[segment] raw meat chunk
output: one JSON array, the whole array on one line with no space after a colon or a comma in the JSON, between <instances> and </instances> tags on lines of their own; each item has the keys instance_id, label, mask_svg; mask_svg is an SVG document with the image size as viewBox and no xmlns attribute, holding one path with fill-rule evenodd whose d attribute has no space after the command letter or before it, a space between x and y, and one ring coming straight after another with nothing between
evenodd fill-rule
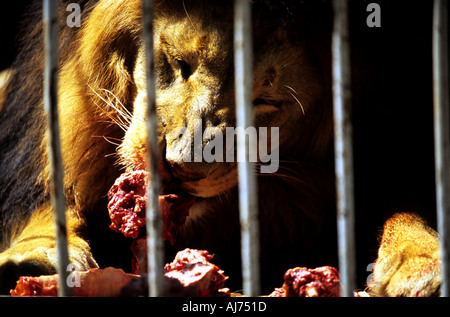
<instances>
[{"instance_id":1,"label":"raw meat chunk","mask_svg":"<svg viewBox=\"0 0 450 317\"><path fill-rule=\"evenodd\" d=\"M213 257L206 251L186 249L177 254L173 262L165 265L164 270L165 296L189 296L193 297L214 296L230 296L229 288L223 288L227 278L217 266L209 262ZM107 297L128 296L147 296L148 288L146 276L125 273L123 270L109 267L104 269L91 269L83 272L75 271L69 276L72 281L78 281L73 288L73 296ZM26 276L21 276L15 288L10 292L12 296L57 296L58 282L58 274L34 277Z\"/></svg>"},{"instance_id":2,"label":"raw meat chunk","mask_svg":"<svg viewBox=\"0 0 450 317\"><path fill-rule=\"evenodd\" d=\"M303 267L296 267L287 271L284 276L284 283L281 288L277 288L268 296L273 297L338 297L340 293L339 272L335 268L328 266L324 266L314 269L310 269Z\"/></svg>"},{"instance_id":3,"label":"raw meat chunk","mask_svg":"<svg viewBox=\"0 0 450 317\"><path fill-rule=\"evenodd\" d=\"M74 281L78 281L79 285L72 288L73 292L73 296L102 297L115 297L121 295L121 289L131 281L136 275L125 273L123 270L110 267L103 269L96 268L81 272L77 271L72 272L69 277ZM34 277L28 276L20 277L15 289L10 292L12 296L57 296L58 278L58 274Z\"/></svg>"},{"instance_id":4,"label":"raw meat chunk","mask_svg":"<svg viewBox=\"0 0 450 317\"><path fill-rule=\"evenodd\" d=\"M146 190L146 185L148 181L148 172L142 170L138 170L122 174L115 182L108 194L109 201L108 206L109 214L112 222L110 228L116 231L123 233L125 237L137 238L140 232L140 228L146 225L146 205L147 201ZM189 213L189 210L195 201L195 197L184 194L184 195L171 193L159 196L159 203L163 218L164 225L163 230L163 238L174 244L177 233L183 226ZM167 190L171 187L166 185L165 188Z\"/></svg>"},{"instance_id":5,"label":"raw meat chunk","mask_svg":"<svg viewBox=\"0 0 450 317\"><path fill-rule=\"evenodd\" d=\"M178 252L173 262L165 265L164 269L167 280L167 292L173 296L193 296L200 297L223 296L229 295L229 289L223 289L226 280L228 279L220 268L209 262L213 256L206 251L191 249L187 249Z\"/></svg>"}]
</instances>

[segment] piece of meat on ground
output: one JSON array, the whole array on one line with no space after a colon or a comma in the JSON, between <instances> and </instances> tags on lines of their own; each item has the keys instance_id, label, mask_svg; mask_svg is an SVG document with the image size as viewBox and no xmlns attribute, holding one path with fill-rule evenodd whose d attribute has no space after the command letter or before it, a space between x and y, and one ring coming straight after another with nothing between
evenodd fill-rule
<instances>
[{"instance_id":1,"label":"piece of meat on ground","mask_svg":"<svg viewBox=\"0 0 450 317\"><path fill-rule=\"evenodd\" d=\"M103 269L94 268L87 271L75 271L70 274L69 277L74 286L72 288L73 296L96 297L115 297L120 295L123 287L132 281L132 279L138 276L125 273L123 270L110 267ZM20 277L15 289L10 292L12 296L57 296L58 284L58 274L34 277L28 276Z\"/></svg>"},{"instance_id":2,"label":"piece of meat on ground","mask_svg":"<svg viewBox=\"0 0 450 317\"><path fill-rule=\"evenodd\" d=\"M304 267L298 267L290 269L284 274L284 283L281 288L277 288L268 296L273 297L338 297L340 293L339 272L335 268L328 266L324 266L313 269L309 269Z\"/></svg>"},{"instance_id":3,"label":"piece of meat on ground","mask_svg":"<svg viewBox=\"0 0 450 317\"><path fill-rule=\"evenodd\" d=\"M186 249L177 254L174 261L164 267L165 296L186 296L195 297L230 296L229 289L223 287L227 278L217 266L209 262L213 257L206 251ZM147 280L146 276L125 273L122 269L106 268L104 269L91 269L83 272L73 271L69 277L73 286L73 296L100 297L135 296L147 296L148 292ZM15 288L10 292L12 296L57 296L58 284L58 274L34 277L24 276L20 278Z\"/></svg>"},{"instance_id":4,"label":"piece of meat on ground","mask_svg":"<svg viewBox=\"0 0 450 317\"><path fill-rule=\"evenodd\" d=\"M220 268L209 262L214 257L206 251L191 249L187 249L178 252L173 262L166 264L164 268L165 276L168 280L167 287L168 294L186 296L206 297L225 296L229 295L229 290L223 288L226 280L228 279Z\"/></svg>"},{"instance_id":5,"label":"piece of meat on ground","mask_svg":"<svg viewBox=\"0 0 450 317\"><path fill-rule=\"evenodd\" d=\"M229 295L229 290L224 288L225 281L228 279L220 268L209 262L214 257L206 251L191 249L187 249L178 252L173 262L166 264L164 270L166 292L166 296L188 296L193 297L214 296L225 296ZM147 242L145 238L141 238L133 241L131 248L133 255L132 265L133 273L138 274L146 274L147 270ZM132 289L140 286L134 286L125 291L129 294L136 294L136 289Z\"/></svg>"}]
</instances>

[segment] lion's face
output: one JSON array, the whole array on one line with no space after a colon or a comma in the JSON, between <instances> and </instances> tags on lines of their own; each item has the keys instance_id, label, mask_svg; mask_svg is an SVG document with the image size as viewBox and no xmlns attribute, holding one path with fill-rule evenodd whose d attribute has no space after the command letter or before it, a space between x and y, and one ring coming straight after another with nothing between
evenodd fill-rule
<instances>
[{"instance_id":1,"label":"lion's face","mask_svg":"<svg viewBox=\"0 0 450 317\"><path fill-rule=\"evenodd\" d=\"M235 111L233 49L233 15L232 9L195 7L184 9L181 2L170 12L167 7L159 12L155 24L155 65L157 81L157 110L159 121L160 142L164 165L170 174L181 181L182 189L196 197L215 197L237 186L237 161L225 159L231 143L226 144L227 129L236 125ZM319 88L318 81L301 41L291 42L282 28L274 29L269 33L263 29L254 28L254 88L251 95L253 101L256 131L265 126L269 136L260 138L259 145L265 144L282 155L289 155L299 136L295 132L315 103ZM124 140L119 149L122 161L130 168L141 168L146 162L146 126L145 121L147 101L146 92L144 51L140 48L133 74L137 90ZM208 153L213 156L213 160L195 156L199 153ZM210 149L215 137L223 137L223 143L214 143L215 149ZM279 135L271 139L271 131L274 127L279 128Z\"/></svg>"}]
</instances>

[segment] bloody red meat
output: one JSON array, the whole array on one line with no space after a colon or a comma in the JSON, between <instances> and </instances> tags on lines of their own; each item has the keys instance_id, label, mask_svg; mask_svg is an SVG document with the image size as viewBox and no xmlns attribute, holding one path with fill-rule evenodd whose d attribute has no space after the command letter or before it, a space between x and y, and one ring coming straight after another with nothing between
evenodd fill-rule
<instances>
[{"instance_id":1,"label":"bloody red meat","mask_svg":"<svg viewBox=\"0 0 450 317\"><path fill-rule=\"evenodd\" d=\"M110 228L119 232L121 232L127 237L137 238L140 228L145 225L146 213L145 214L147 200L146 195L146 184L148 180L148 173L144 171L134 171L134 172L122 174L116 181L108 193L108 197L109 201L108 206L109 214L112 222Z\"/></svg>"},{"instance_id":2,"label":"bloody red meat","mask_svg":"<svg viewBox=\"0 0 450 317\"><path fill-rule=\"evenodd\" d=\"M165 296L174 297L223 297L230 296L230 290L224 287L225 281L229 278L224 275L222 270L215 265L209 262L213 257L206 251L191 249L187 249L178 252L173 262L166 264L164 268L164 278ZM140 280L134 279L126 286L122 290L122 296L147 296L148 292L147 278L141 278ZM134 264L142 273L146 271L146 261L145 252L146 246L145 239L138 239L134 245L133 252L135 256Z\"/></svg>"},{"instance_id":3,"label":"bloody red meat","mask_svg":"<svg viewBox=\"0 0 450 317\"><path fill-rule=\"evenodd\" d=\"M206 251L190 249L186 249L178 252L173 262L166 264L164 270L166 281L167 296L195 296L199 297L206 296L225 296L229 295L229 289L223 289L226 280L228 279L220 268L209 262L214 257ZM134 241L131 246L131 250L133 254L132 265L133 274L145 274L147 271L147 247L146 238L141 238Z\"/></svg>"},{"instance_id":4,"label":"bloody red meat","mask_svg":"<svg viewBox=\"0 0 450 317\"><path fill-rule=\"evenodd\" d=\"M223 288L226 280L228 279L220 268L209 262L214 257L206 251L192 249L188 249L178 252L173 262L166 264L164 268L164 275L166 279L166 290L168 295L175 296L215 297L216 296L229 296L230 292L228 288Z\"/></svg>"},{"instance_id":5,"label":"bloody red meat","mask_svg":"<svg viewBox=\"0 0 450 317\"><path fill-rule=\"evenodd\" d=\"M104 269L96 269L96 268L81 272L77 271L72 272L69 277L74 281L73 296L98 297L115 297L120 295L122 288L131 282L137 276L132 274L126 274L123 270L109 267ZM15 288L10 292L12 296L57 296L58 274L46 275L36 277L26 276L20 277Z\"/></svg>"},{"instance_id":6,"label":"bloody red meat","mask_svg":"<svg viewBox=\"0 0 450 317\"><path fill-rule=\"evenodd\" d=\"M148 181L148 172L142 170L138 170L122 174L116 181L108 193L108 197L109 201L108 206L109 214L112 222L110 228L116 231L123 233L126 237L137 238L141 228L146 224L146 205L147 201L146 190L146 185ZM168 240L173 244L175 241L176 234L183 226L189 213L189 210L195 201L194 197L187 195L183 195L172 193L159 196L160 209L163 215L164 228L163 229L163 237Z\"/></svg>"},{"instance_id":7,"label":"bloody red meat","mask_svg":"<svg viewBox=\"0 0 450 317\"><path fill-rule=\"evenodd\" d=\"M277 288L268 296L273 297L337 297L340 293L339 272L333 267L327 266L324 266L313 269L309 269L304 267L296 267L287 271L284 276L284 283L281 288Z\"/></svg>"},{"instance_id":8,"label":"bloody red meat","mask_svg":"<svg viewBox=\"0 0 450 317\"><path fill-rule=\"evenodd\" d=\"M229 288L223 288L227 278L217 266L209 262L213 257L206 251L186 249L177 254L173 262L168 264L164 268L164 280L166 291L165 296L190 296L194 297L213 296L230 296ZM74 285L73 289L73 296L99 296L106 297L129 296L148 296L147 278L143 276L125 273L122 269L107 268L103 269L92 269L82 272L73 271L70 276ZM10 292L12 296L57 296L58 274L34 277L26 276L20 277L15 288Z\"/></svg>"}]
</instances>

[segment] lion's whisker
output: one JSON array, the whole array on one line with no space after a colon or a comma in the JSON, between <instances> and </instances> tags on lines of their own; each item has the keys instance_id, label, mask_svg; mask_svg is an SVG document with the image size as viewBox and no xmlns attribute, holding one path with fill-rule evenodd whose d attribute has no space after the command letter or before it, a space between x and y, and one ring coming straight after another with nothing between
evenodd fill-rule
<instances>
[{"instance_id":1,"label":"lion's whisker","mask_svg":"<svg viewBox=\"0 0 450 317\"><path fill-rule=\"evenodd\" d=\"M92 88L93 87L90 87L94 94L99 98L107 105L113 109L118 114L120 115L114 117L111 113L107 112L105 114L111 121L117 125L125 132L126 132L128 128L131 123L131 114L126 110L125 111L120 109L111 101L106 99ZM109 91L105 89L103 91L109 92L111 94L118 100L123 109L126 109L119 101L116 96ZM103 110L104 110L104 107L100 106L101 105L96 104L97 107Z\"/></svg>"},{"instance_id":2,"label":"lion's whisker","mask_svg":"<svg viewBox=\"0 0 450 317\"><path fill-rule=\"evenodd\" d=\"M304 116L305 114L305 110L302 104L298 98L296 96L297 93L292 87L288 86L285 85L284 88L285 86L288 90L288 92L295 100L300 106L301 110L303 114Z\"/></svg>"}]
</instances>

